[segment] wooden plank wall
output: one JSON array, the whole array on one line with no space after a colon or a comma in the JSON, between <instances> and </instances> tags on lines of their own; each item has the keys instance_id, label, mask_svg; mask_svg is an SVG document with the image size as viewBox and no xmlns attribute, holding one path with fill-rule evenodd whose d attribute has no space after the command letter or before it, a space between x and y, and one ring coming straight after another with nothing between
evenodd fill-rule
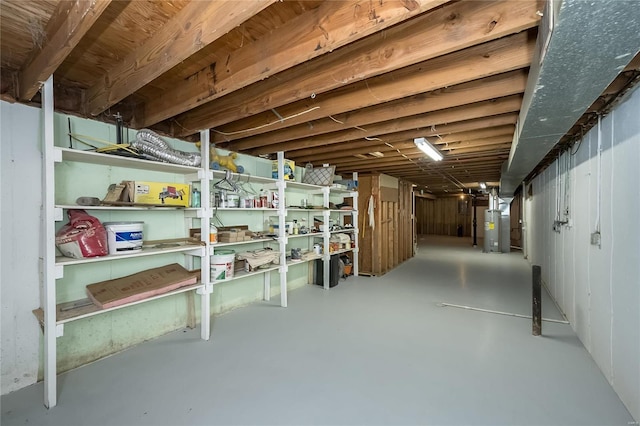
<instances>
[{"instance_id":1,"label":"wooden plank wall","mask_svg":"<svg viewBox=\"0 0 640 426\"><path fill-rule=\"evenodd\" d=\"M409 182L400 181L397 188L392 188L381 186L380 175L359 176L359 202L358 208L360 213L359 256L359 272L363 275L382 275L414 255L414 239L412 219L412 186ZM375 207L374 211L375 229L369 227L368 207L369 199L373 194Z\"/></svg>"},{"instance_id":2,"label":"wooden plank wall","mask_svg":"<svg viewBox=\"0 0 640 426\"><path fill-rule=\"evenodd\" d=\"M463 236L471 237L472 213L473 215L471 198L466 196L462 199L457 197L438 198L434 200L420 197L416 197L416 221L418 234L427 234L453 236L457 236L457 230L459 225L463 225ZM466 212L460 208L460 203L466 201Z\"/></svg>"}]
</instances>

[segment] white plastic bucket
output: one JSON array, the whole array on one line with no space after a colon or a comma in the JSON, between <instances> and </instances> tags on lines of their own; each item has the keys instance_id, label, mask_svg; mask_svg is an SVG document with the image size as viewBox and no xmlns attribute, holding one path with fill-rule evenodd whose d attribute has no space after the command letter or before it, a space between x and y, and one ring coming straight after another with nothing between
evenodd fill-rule
<instances>
[{"instance_id":1,"label":"white plastic bucket","mask_svg":"<svg viewBox=\"0 0 640 426\"><path fill-rule=\"evenodd\" d=\"M144 222L105 222L103 225L107 231L108 249L110 254L125 254L141 250L143 243L143 226Z\"/></svg>"},{"instance_id":2,"label":"white plastic bucket","mask_svg":"<svg viewBox=\"0 0 640 426\"><path fill-rule=\"evenodd\" d=\"M238 194L233 194L229 193L228 195L227 193L227 207L230 208L235 208L239 207L239 200L240 198Z\"/></svg>"},{"instance_id":3,"label":"white plastic bucket","mask_svg":"<svg viewBox=\"0 0 640 426\"><path fill-rule=\"evenodd\" d=\"M232 250L216 250L211 257L210 273L212 282L215 282L229 280L233 278L234 272L235 252Z\"/></svg>"}]
</instances>

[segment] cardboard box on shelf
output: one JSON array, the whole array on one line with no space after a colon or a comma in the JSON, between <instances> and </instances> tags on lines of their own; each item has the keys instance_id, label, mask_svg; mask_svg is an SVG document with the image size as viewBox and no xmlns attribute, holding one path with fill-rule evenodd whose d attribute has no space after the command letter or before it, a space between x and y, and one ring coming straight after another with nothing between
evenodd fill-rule
<instances>
[{"instance_id":1,"label":"cardboard box on shelf","mask_svg":"<svg viewBox=\"0 0 640 426\"><path fill-rule=\"evenodd\" d=\"M178 264L172 264L161 267L146 270L138 273L123 277L91 284L86 286L88 296L98 308L105 309L129 303L168 292L187 285L191 285L197 282L198 277Z\"/></svg>"},{"instance_id":2,"label":"cardboard box on shelf","mask_svg":"<svg viewBox=\"0 0 640 426\"><path fill-rule=\"evenodd\" d=\"M142 204L157 204L183 206L187 207L190 206L190 186L187 184L141 181L135 181L132 202Z\"/></svg>"},{"instance_id":3,"label":"cardboard box on shelf","mask_svg":"<svg viewBox=\"0 0 640 426\"><path fill-rule=\"evenodd\" d=\"M295 162L291 160L286 160L285 158L284 163L284 180L295 180ZM277 179L278 177L278 161L275 159L272 163L272 178Z\"/></svg>"}]
</instances>

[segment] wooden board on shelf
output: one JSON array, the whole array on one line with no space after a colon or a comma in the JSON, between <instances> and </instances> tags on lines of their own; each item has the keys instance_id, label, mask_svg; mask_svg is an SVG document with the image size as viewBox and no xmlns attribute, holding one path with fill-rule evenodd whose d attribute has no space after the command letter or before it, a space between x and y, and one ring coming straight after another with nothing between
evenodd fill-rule
<instances>
[{"instance_id":1,"label":"wooden board on shelf","mask_svg":"<svg viewBox=\"0 0 640 426\"><path fill-rule=\"evenodd\" d=\"M109 280L87 285L87 292L91 300L101 309L109 308L129 303L174 290L178 288L196 283L197 278L179 264L175 263L166 266L147 270L117 279Z\"/></svg>"}]
</instances>

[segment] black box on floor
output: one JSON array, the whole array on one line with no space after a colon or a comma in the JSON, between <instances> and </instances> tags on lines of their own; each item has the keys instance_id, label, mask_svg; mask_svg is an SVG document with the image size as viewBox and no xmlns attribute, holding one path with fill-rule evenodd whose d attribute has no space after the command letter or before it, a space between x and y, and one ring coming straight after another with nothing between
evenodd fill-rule
<instances>
[{"instance_id":1,"label":"black box on floor","mask_svg":"<svg viewBox=\"0 0 640 426\"><path fill-rule=\"evenodd\" d=\"M329 287L333 287L338 285L340 276L339 259L339 255L331 255L330 260ZM320 258L315 261L315 271L314 276L315 278L314 283L318 285L324 285L323 261Z\"/></svg>"}]
</instances>

